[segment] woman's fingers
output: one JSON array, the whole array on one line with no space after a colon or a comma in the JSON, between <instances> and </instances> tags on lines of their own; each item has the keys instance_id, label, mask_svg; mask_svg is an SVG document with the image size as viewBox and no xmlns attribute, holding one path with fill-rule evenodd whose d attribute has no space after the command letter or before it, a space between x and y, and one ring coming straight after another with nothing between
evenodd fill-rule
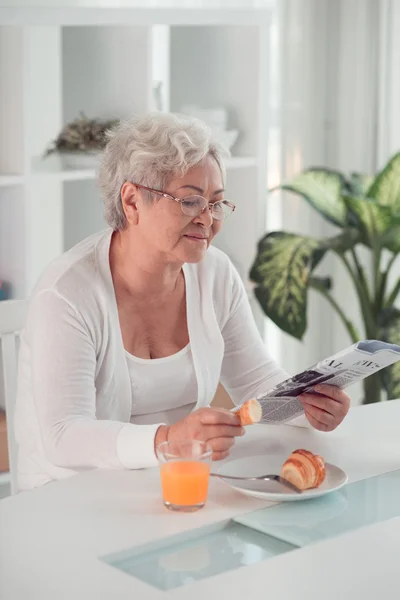
<instances>
[{"instance_id":1,"label":"woman's fingers","mask_svg":"<svg viewBox=\"0 0 400 600\"><path fill-rule=\"evenodd\" d=\"M315 391L322 395L307 393L300 396L300 400L302 401L306 415L311 424L318 429L327 431L331 431L337 427L344 419L350 407L350 398L344 391L334 386L321 384L315 387Z\"/></svg>"},{"instance_id":2,"label":"woman's fingers","mask_svg":"<svg viewBox=\"0 0 400 600\"><path fill-rule=\"evenodd\" d=\"M322 431L329 431L333 430L336 426L336 418L332 414L327 412L324 410L314 406L303 403L304 408L305 412L307 418L314 427Z\"/></svg>"},{"instance_id":3,"label":"woman's fingers","mask_svg":"<svg viewBox=\"0 0 400 600\"><path fill-rule=\"evenodd\" d=\"M341 403L341 404L350 405L350 398L345 391L335 386L327 384L319 384L315 386L315 391L335 400Z\"/></svg>"},{"instance_id":4,"label":"woman's fingers","mask_svg":"<svg viewBox=\"0 0 400 600\"><path fill-rule=\"evenodd\" d=\"M204 435L204 441L210 441L214 439L223 438L231 438L243 436L245 432L244 428L240 426L218 425L211 425L209 426L204 426L201 431L200 435L203 437Z\"/></svg>"},{"instance_id":5,"label":"woman's fingers","mask_svg":"<svg viewBox=\"0 0 400 600\"><path fill-rule=\"evenodd\" d=\"M204 425L219 425L240 426L240 419L237 414L222 408L220 409L205 408L197 410L197 415L200 421Z\"/></svg>"},{"instance_id":6,"label":"woman's fingers","mask_svg":"<svg viewBox=\"0 0 400 600\"><path fill-rule=\"evenodd\" d=\"M206 442L211 446L213 453L213 460L221 460L229 455L229 451L233 445L236 437L241 436L245 433L245 430L240 424L239 416L224 409L203 408L190 414L180 421L168 427L168 441L176 439L193 439Z\"/></svg>"},{"instance_id":7,"label":"woman's fingers","mask_svg":"<svg viewBox=\"0 0 400 600\"><path fill-rule=\"evenodd\" d=\"M230 450L234 444L235 443L235 439L231 437L227 438L218 438L211 440L208 442L209 444L212 448L214 452L225 452Z\"/></svg>"},{"instance_id":8,"label":"woman's fingers","mask_svg":"<svg viewBox=\"0 0 400 600\"><path fill-rule=\"evenodd\" d=\"M337 414L337 412L341 410L341 405L336 401L332 399L325 396L319 396L311 394L303 394L301 397L304 406L305 403L309 406L315 407L333 415Z\"/></svg>"},{"instance_id":9,"label":"woman's fingers","mask_svg":"<svg viewBox=\"0 0 400 600\"><path fill-rule=\"evenodd\" d=\"M323 422L316 418L312 412L306 409L305 414L308 420L313 427L318 430L327 432L332 430L332 428L325 422Z\"/></svg>"},{"instance_id":10,"label":"woman's fingers","mask_svg":"<svg viewBox=\"0 0 400 600\"><path fill-rule=\"evenodd\" d=\"M224 451L226 452L214 452L212 456L212 460L215 461L223 460L223 459L228 457L229 455L229 451Z\"/></svg>"}]
</instances>

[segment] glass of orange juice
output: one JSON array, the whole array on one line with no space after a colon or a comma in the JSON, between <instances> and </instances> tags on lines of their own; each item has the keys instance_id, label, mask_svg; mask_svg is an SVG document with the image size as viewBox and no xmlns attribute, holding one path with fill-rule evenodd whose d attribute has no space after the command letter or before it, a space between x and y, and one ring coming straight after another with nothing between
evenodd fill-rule
<instances>
[{"instance_id":1,"label":"glass of orange juice","mask_svg":"<svg viewBox=\"0 0 400 600\"><path fill-rule=\"evenodd\" d=\"M164 442L157 447L157 455L160 465L160 472L163 500L166 507L171 510L186 512L192 512L203 507L207 499L212 449L207 443L196 440L184 440L178 441Z\"/></svg>"}]
</instances>

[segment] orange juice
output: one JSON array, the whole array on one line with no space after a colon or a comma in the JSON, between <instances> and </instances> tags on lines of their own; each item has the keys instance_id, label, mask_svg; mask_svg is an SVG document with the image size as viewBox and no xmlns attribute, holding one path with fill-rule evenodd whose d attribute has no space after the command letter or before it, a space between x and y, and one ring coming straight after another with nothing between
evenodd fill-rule
<instances>
[{"instance_id":1,"label":"orange juice","mask_svg":"<svg viewBox=\"0 0 400 600\"><path fill-rule=\"evenodd\" d=\"M209 464L202 462L189 460L187 461L178 461L165 463L160 466L161 482L164 501L168 504L179 506L194 506L204 504L207 498L210 468Z\"/></svg>"}]
</instances>

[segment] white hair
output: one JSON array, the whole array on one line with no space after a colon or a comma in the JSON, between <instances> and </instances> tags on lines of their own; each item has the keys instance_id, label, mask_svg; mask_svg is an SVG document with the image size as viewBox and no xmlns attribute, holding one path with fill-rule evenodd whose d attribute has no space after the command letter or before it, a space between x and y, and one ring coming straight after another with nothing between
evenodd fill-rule
<instances>
[{"instance_id":1,"label":"white hair","mask_svg":"<svg viewBox=\"0 0 400 600\"><path fill-rule=\"evenodd\" d=\"M190 168L199 165L209 154L215 159L221 170L222 177L225 185L225 171L223 160L229 153L215 138L210 127L198 119L169 113L156 112L122 122L115 128L107 132L107 143L102 154L98 179L104 204L104 212L107 223L115 230L124 229L127 223L121 200L120 191L124 182L128 181L163 191L171 179L184 176Z\"/></svg>"}]
</instances>

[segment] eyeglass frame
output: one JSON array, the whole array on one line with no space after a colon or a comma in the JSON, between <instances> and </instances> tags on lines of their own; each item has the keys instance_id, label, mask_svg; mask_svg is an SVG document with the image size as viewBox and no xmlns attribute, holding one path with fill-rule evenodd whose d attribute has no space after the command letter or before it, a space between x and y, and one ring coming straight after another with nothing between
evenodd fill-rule
<instances>
[{"instance_id":1,"label":"eyeglass frame","mask_svg":"<svg viewBox=\"0 0 400 600\"><path fill-rule=\"evenodd\" d=\"M195 194L187 196L183 198L176 197L171 194L145 186L141 184L133 183L135 185L139 188L144 189L150 192L158 194L163 197L171 199L180 204L182 213L186 216L190 217L190 215L186 215L183 211L182 203L188 198L194 195L204 199L206 204L202 210L198 214L193 216L192 218L196 217L203 213L207 208L210 210L212 217L216 220L224 221L228 217L234 212L236 208L235 204L227 200L220 200L213 203L209 203L206 198L205 198L199 194ZM218 203L224 203L229 206L232 210L227 216L222 219L218 219L213 215L212 210L213 206Z\"/></svg>"}]
</instances>

